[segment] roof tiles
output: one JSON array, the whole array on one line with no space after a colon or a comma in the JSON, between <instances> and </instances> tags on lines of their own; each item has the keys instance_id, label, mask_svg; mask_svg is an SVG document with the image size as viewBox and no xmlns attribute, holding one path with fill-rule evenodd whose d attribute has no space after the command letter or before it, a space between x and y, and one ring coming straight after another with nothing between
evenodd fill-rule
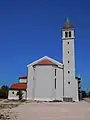
<instances>
[{"instance_id":1,"label":"roof tiles","mask_svg":"<svg viewBox=\"0 0 90 120\"><path fill-rule=\"evenodd\" d=\"M25 83L15 83L11 85L10 89L12 89L23 90L27 88L27 84Z\"/></svg>"}]
</instances>

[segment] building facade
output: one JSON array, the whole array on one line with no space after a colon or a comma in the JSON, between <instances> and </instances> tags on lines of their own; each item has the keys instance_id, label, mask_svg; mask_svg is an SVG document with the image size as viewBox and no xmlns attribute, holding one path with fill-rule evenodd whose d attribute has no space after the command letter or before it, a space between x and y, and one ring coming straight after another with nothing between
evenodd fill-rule
<instances>
[{"instance_id":1,"label":"building facade","mask_svg":"<svg viewBox=\"0 0 90 120\"><path fill-rule=\"evenodd\" d=\"M26 66L28 70L27 77L26 81L24 81L24 85L25 83L27 84L26 93L26 100L31 100L48 101L58 100L61 101L78 101L78 82L75 78L75 49L74 45L75 37L75 32L74 28L71 23L70 23L68 19L62 28L61 33L62 31L62 37L63 55L63 63L60 63L60 62L53 59L49 57L45 56ZM23 82L22 78L19 82Z\"/></svg>"},{"instance_id":2,"label":"building facade","mask_svg":"<svg viewBox=\"0 0 90 120\"><path fill-rule=\"evenodd\" d=\"M27 99L30 99L44 101L42 100L46 101L49 101L57 99L58 100L63 100L63 64L56 61L46 56L42 58L29 65L28 66L28 75L27 92Z\"/></svg>"},{"instance_id":3,"label":"building facade","mask_svg":"<svg viewBox=\"0 0 90 120\"><path fill-rule=\"evenodd\" d=\"M27 93L26 91L27 87L27 76L23 76L18 78L19 79L18 83L14 83L10 86L8 95L8 99L11 100L17 100L24 99L25 100L27 96L26 97Z\"/></svg>"},{"instance_id":4,"label":"building facade","mask_svg":"<svg viewBox=\"0 0 90 120\"><path fill-rule=\"evenodd\" d=\"M67 98L71 97L72 98L75 100L79 99L78 98L78 87L77 80L75 80L75 44L74 46L75 40L75 32L74 28L70 22L69 21L68 19L65 25L64 23L64 25L62 29L62 34L63 50L63 56L64 72L64 97Z\"/></svg>"}]
</instances>

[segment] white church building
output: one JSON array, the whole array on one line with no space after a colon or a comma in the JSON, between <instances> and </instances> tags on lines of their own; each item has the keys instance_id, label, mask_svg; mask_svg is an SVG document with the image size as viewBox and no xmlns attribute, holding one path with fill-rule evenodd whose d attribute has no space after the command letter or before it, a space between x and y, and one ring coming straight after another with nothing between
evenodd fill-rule
<instances>
[{"instance_id":1,"label":"white church building","mask_svg":"<svg viewBox=\"0 0 90 120\"><path fill-rule=\"evenodd\" d=\"M60 101L78 101L78 82L75 78L75 50L74 46L75 38L75 30L71 23L67 20L63 27L62 28L62 37L63 55L63 63L61 63L49 57L45 56L39 59L28 65L27 66L27 80L24 81L24 79L20 81L17 84L15 88L14 87L10 87L8 98L9 99L14 99L19 98L17 94L16 96L16 92L22 87L18 88L18 84L23 84L24 88L21 89L24 90L24 99L29 100L49 101L59 100ZM15 96L14 94L15 91Z\"/></svg>"}]
</instances>

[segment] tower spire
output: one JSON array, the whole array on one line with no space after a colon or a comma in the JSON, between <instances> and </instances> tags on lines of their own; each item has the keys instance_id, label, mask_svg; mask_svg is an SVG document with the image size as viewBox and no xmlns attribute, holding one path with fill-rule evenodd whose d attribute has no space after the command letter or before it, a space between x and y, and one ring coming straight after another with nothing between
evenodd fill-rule
<instances>
[{"instance_id":1,"label":"tower spire","mask_svg":"<svg viewBox=\"0 0 90 120\"><path fill-rule=\"evenodd\" d=\"M70 23L70 21L68 17L66 19L66 23Z\"/></svg>"},{"instance_id":2,"label":"tower spire","mask_svg":"<svg viewBox=\"0 0 90 120\"><path fill-rule=\"evenodd\" d=\"M67 16L65 23L62 28L63 29L73 29L74 28L72 24L70 22L69 18Z\"/></svg>"}]
</instances>

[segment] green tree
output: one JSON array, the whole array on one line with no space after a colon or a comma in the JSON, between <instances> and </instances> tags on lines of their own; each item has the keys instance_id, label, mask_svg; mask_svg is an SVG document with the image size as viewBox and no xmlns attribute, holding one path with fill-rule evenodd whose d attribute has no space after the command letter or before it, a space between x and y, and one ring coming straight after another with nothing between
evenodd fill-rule
<instances>
[{"instance_id":1,"label":"green tree","mask_svg":"<svg viewBox=\"0 0 90 120\"><path fill-rule=\"evenodd\" d=\"M8 95L9 87L5 85L3 85L2 87L1 85L0 92L0 98L4 98L4 99L8 98Z\"/></svg>"},{"instance_id":2,"label":"green tree","mask_svg":"<svg viewBox=\"0 0 90 120\"><path fill-rule=\"evenodd\" d=\"M83 90L81 91L82 97L82 98L86 98L87 96L87 94L85 90Z\"/></svg>"},{"instance_id":3,"label":"green tree","mask_svg":"<svg viewBox=\"0 0 90 120\"><path fill-rule=\"evenodd\" d=\"M88 97L90 98L90 90L88 93Z\"/></svg>"},{"instance_id":4,"label":"green tree","mask_svg":"<svg viewBox=\"0 0 90 120\"><path fill-rule=\"evenodd\" d=\"M19 97L19 100L22 100L22 97L23 93L20 89L18 93Z\"/></svg>"}]
</instances>

